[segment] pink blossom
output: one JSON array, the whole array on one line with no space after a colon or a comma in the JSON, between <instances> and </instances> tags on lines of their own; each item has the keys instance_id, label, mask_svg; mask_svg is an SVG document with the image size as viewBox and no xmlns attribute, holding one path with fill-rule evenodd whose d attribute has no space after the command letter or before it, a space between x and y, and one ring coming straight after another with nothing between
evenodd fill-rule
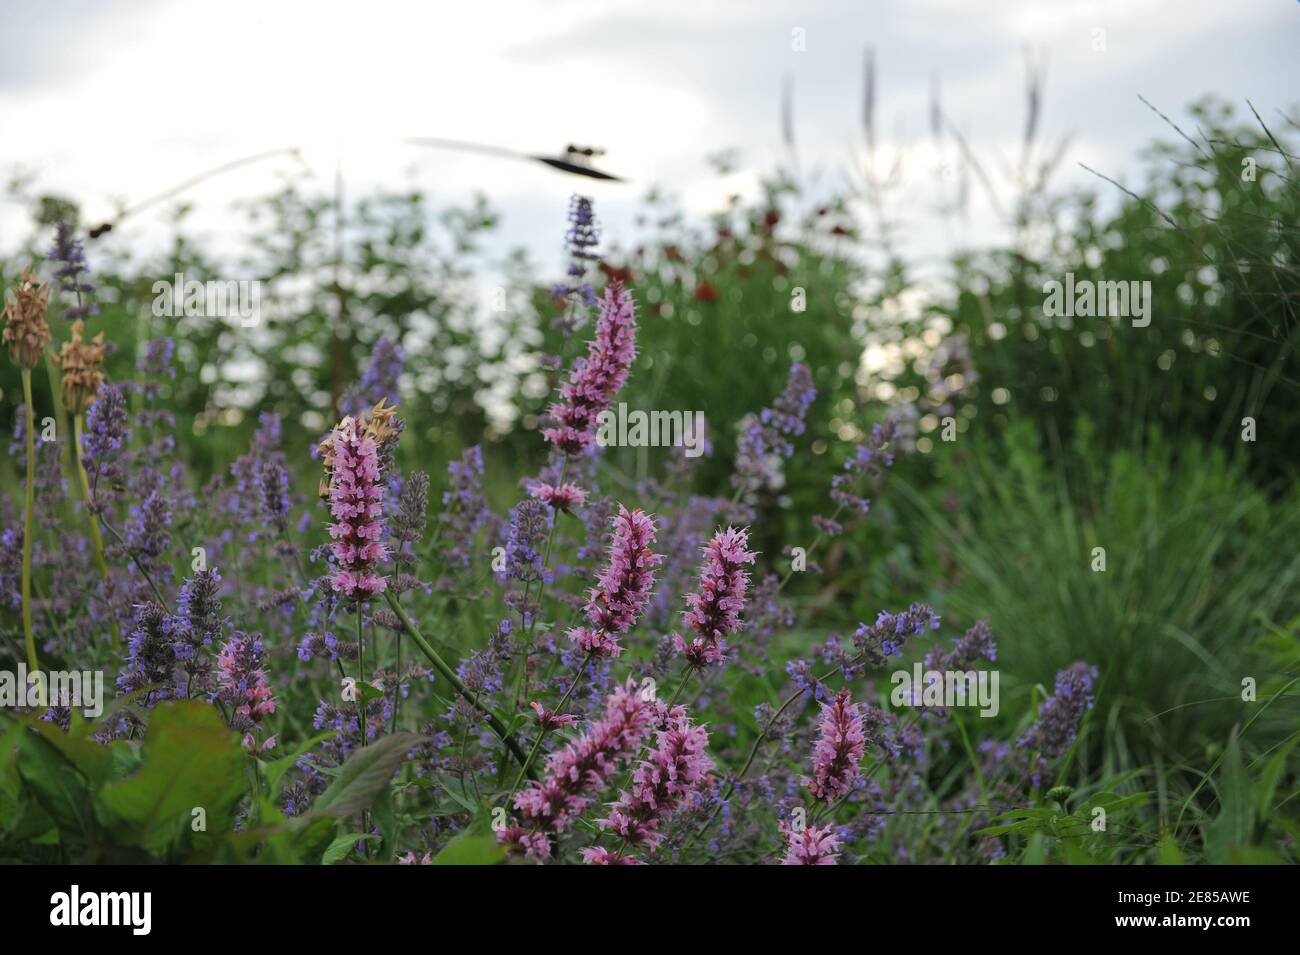
<instances>
[{"instance_id":1,"label":"pink blossom","mask_svg":"<svg viewBox=\"0 0 1300 955\"><path fill-rule=\"evenodd\" d=\"M584 609L590 625L569 630L569 638L579 649L599 657L617 657L623 650L617 637L628 630L647 605L654 580L653 569L664 559L651 549L657 537L654 521L639 509L630 512L621 504L614 520L614 528L608 564L599 576Z\"/></svg>"},{"instance_id":2,"label":"pink blossom","mask_svg":"<svg viewBox=\"0 0 1300 955\"><path fill-rule=\"evenodd\" d=\"M635 306L631 293L618 281L611 281L601 301L594 337L588 344L588 355L574 363L569 380L560 390L560 400L552 404L547 413L556 426L542 430L544 438L569 455L577 453L594 443L600 413L608 409L625 382L636 353L636 325Z\"/></svg>"},{"instance_id":3,"label":"pink blossom","mask_svg":"<svg viewBox=\"0 0 1300 955\"><path fill-rule=\"evenodd\" d=\"M540 702L532 701L530 705L537 715L538 722L542 729L549 731L566 728L574 724L578 718L572 714L560 714L546 709Z\"/></svg>"},{"instance_id":4,"label":"pink blossom","mask_svg":"<svg viewBox=\"0 0 1300 955\"><path fill-rule=\"evenodd\" d=\"M805 781L813 797L831 803L850 792L861 777L860 762L865 752L865 739L863 717L857 706L851 702L851 695L849 689L842 689L831 704L823 704L814 752L812 777L805 777Z\"/></svg>"},{"instance_id":5,"label":"pink blossom","mask_svg":"<svg viewBox=\"0 0 1300 955\"><path fill-rule=\"evenodd\" d=\"M655 748L633 773L631 789L622 791L607 817L598 821L599 825L625 840L627 846L642 846L653 850L662 840L660 827L664 820L695 798L714 767L714 763L707 753L708 735L703 727L693 725L682 707L677 706L666 714L661 728L657 731Z\"/></svg>"},{"instance_id":6,"label":"pink blossom","mask_svg":"<svg viewBox=\"0 0 1300 955\"><path fill-rule=\"evenodd\" d=\"M372 572L376 564L387 559L388 552L383 540L385 530L382 518L384 492L375 440L359 431L356 419L348 416L335 428L331 437L332 451L330 460L328 496L331 513L335 520L328 528L332 541L331 548L337 568L330 578L332 588L344 597L365 600L386 589L387 579Z\"/></svg>"},{"instance_id":7,"label":"pink blossom","mask_svg":"<svg viewBox=\"0 0 1300 955\"><path fill-rule=\"evenodd\" d=\"M216 698L230 708L230 721L232 728L243 734L243 746L255 755L270 750L276 744L274 735L259 746L254 733L265 717L276 712L277 706L265 672L265 658L260 635L237 632L225 643L217 657L217 685Z\"/></svg>"},{"instance_id":8,"label":"pink blossom","mask_svg":"<svg viewBox=\"0 0 1300 955\"><path fill-rule=\"evenodd\" d=\"M604 717L592 725L588 732L548 757L545 777L539 782L533 782L515 796L515 807L523 815L497 836L501 843L537 858L547 858L550 853L548 834L566 831L576 817L590 805L594 796L611 780L622 762L638 751L658 724L664 704L643 699L633 680L629 679L624 686L615 688L606 699Z\"/></svg>"},{"instance_id":9,"label":"pink blossom","mask_svg":"<svg viewBox=\"0 0 1300 955\"><path fill-rule=\"evenodd\" d=\"M613 852L603 847L597 846L582 849L582 856L584 863L592 865L640 865L644 863L634 857Z\"/></svg>"},{"instance_id":10,"label":"pink blossom","mask_svg":"<svg viewBox=\"0 0 1300 955\"><path fill-rule=\"evenodd\" d=\"M829 826L819 828L809 827L796 832L783 821L780 828L788 841L787 851L782 861L782 865L837 865L839 842Z\"/></svg>"},{"instance_id":11,"label":"pink blossom","mask_svg":"<svg viewBox=\"0 0 1300 955\"><path fill-rule=\"evenodd\" d=\"M698 592L687 595L686 601L689 609L684 614L685 621L697 635L689 644L680 634L673 633L673 648L693 667L700 668L721 662L725 658L726 648L724 637L741 629L739 614L743 609L750 576L744 567L754 562L756 554L747 550L748 538L746 530L729 527L715 534L705 547Z\"/></svg>"},{"instance_id":12,"label":"pink blossom","mask_svg":"<svg viewBox=\"0 0 1300 955\"><path fill-rule=\"evenodd\" d=\"M558 511L573 512L585 503L588 493L583 489L571 483L566 483L556 486L540 482L533 485L530 490L530 495Z\"/></svg>"}]
</instances>

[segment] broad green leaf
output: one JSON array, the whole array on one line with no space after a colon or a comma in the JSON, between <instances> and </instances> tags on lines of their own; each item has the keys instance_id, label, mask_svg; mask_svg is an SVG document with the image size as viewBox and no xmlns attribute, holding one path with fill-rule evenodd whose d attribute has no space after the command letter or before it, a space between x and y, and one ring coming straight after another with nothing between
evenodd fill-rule
<instances>
[{"instance_id":1,"label":"broad green leaf","mask_svg":"<svg viewBox=\"0 0 1300 955\"><path fill-rule=\"evenodd\" d=\"M490 824L490 814L482 811L466 830L455 837L431 860L434 865L491 865L503 862L506 857L506 850L498 843L496 835Z\"/></svg>"},{"instance_id":2,"label":"broad green leaf","mask_svg":"<svg viewBox=\"0 0 1300 955\"><path fill-rule=\"evenodd\" d=\"M346 817L369 807L377 794L388 786L396 770L406 758L409 751L423 739L418 735L406 731L385 736L370 744L356 749L344 764L339 774L312 807L311 814L327 814L337 817Z\"/></svg>"},{"instance_id":3,"label":"broad green leaf","mask_svg":"<svg viewBox=\"0 0 1300 955\"><path fill-rule=\"evenodd\" d=\"M321 864L326 865L332 865L344 860L358 842L380 838L374 834L360 833L353 832L340 836L333 840L322 855Z\"/></svg>"},{"instance_id":4,"label":"broad green leaf","mask_svg":"<svg viewBox=\"0 0 1300 955\"><path fill-rule=\"evenodd\" d=\"M224 838L231 828L231 813L247 783L244 771L245 757L235 736L212 706L195 701L176 701L159 705L153 712L142 747L143 763L132 776L104 787L100 800L105 824L124 828L131 841L159 853L187 832L195 844L207 844ZM193 810L202 809L206 815L206 832L192 832Z\"/></svg>"},{"instance_id":5,"label":"broad green leaf","mask_svg":"<svg viewBox=\"0 0 1300 955\"><path fill-rule=\"evenodd\" d=\"M18 747L17 768L33 799L54 821L62 834L85 838L97 829L87 781L80 771L40 735L23 728L16 737Z\"/></svg>"}]
</instances>

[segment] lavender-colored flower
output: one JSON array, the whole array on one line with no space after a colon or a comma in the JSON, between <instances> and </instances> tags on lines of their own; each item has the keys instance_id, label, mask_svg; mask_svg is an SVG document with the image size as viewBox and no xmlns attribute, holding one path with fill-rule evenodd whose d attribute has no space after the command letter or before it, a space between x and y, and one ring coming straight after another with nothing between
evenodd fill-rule
<instances>
[{"instance_id":1,"label":"lavender-colored flower","mask_svg":"<svg viewBox=\"0 0 1300 955\"><path fill-rule=\"evenodd\" d=\"M905 612L896 615L882 611L873 625L860 624L853 637L854 644L865 657L867 664L874 667L882 666L887 658L901 655L904 645L909 638L922 635L926 630L937 630L940 623L939 617L928 604L912 604Z\"/></svg>"},{"instance_id":2,"label":"lavender-colored flower","mask_svg":"<svg viewBox=\"0 0 1300 955\"><path fill-rule=\"evenodd\" d=\"M1040 704L1038 719L1018 741L1017 746L1023 750L1035 751L1048 758L1060 757L1073 743L1084 715L1093 705L1092 687L1098 673L1097 668L1079 660L1056 675L1054 693Z\"/></svg>"},{"instance_id":3,"label":"lavender-colored flower","mask_svg":"<svg viewBox=\"0 0 1300 955\"><path fill-rule=\"evenodd\" d=\"M398 343L386 336L381 336L374 345L369 363L359 383L344 396L341 405L344 414L358 416L381 400L394 408L400 404L400 378L404 370L405 351Z\"/></svg>"},{"instance_id":4,"label":"lavender-colored flower","mask_svg":"<svg viewBox=\"0 0 1300 955\"><path fill-rule=\"evenodd\" d=\"M458 460L451 461L447 468L451 486L442 494L443 511L438 517L444 526L446 546L444 552L446 566L456 572L462 573L470 567L474 555L476 535L488 516L488 507L481 488L484 466L481 448L477 445L467 449ZM449 585L449 581L443 581L444 587ZM516 518L512 515L512 527Z\"/></svg>"},{"instance_id":5,"label":"lavender-colored flower","mask_svg":"<svg viewBox=\"0 0 1300 955\"><path fill-rule=\"evenodd\" d=\"M598 298L586 277L592 263L601 258L595 250L599 240L600 232L589 196L573 195L570 202L566 245L570 259L565 282L552 286L551 294L557 298L569 300L565 312L554 324L566 334L570 334L583 322L580 307L595 307Z\"/></svg>"},{"instance_id":6,"label":"lavender-colored flower","mask_svg":"<svg viewBox=\"0 0 1300 955\"><path fill-rule=\"evenodd\" d=\"M837 506L836 515L847 512L860 518L869 513L870 501L860 493L863 480L876 477L893 464L893 456L887 449L892 447L896 434L896 425L891 419L882 424L874 425L867 441L857 446L852 456L845 462L843 472L833 476L830 497ZM834 537L843 533L844 527L835 516L816 515L813 520L815 525L825 536Z\"/></svg>"},{"instance_id":7,"label":"lavender-colored flower","mask_svg":"<svg viewBox=\"0 0 1300 955\"><path fill-rule=\"evenodd\" d=\"M625 383L636 354L636 325L635 304L630 292L615 280L608 286L602 299L594 337L588 344L588 355L574 362L569 380L561 389L560 400L549 407L548 416L555 425L543 430L544 439L566 454L577 454L594 444L600 414L609 408L614 398Z\"/></svg>"},{"instance_id":8,"label":"lavender-colored flower","mask_svg":"<svg viewBox=\"0 0 1300 955\"><path fill-rule=\"evenodd\" d=\"M82 240L77 238L71 224L61 221L56 227L54 244L49 254L49 261L60 263L53 276L58 280L60 290L70 295L76 303L65 310L65 317L72 321L100 314L98 305L89 299L96 287L85 279L91 272L86 262Z\"/></svg>"},{"instance_id":9,"label":"lavender-colored flower","mask_svg":"<svg viewBox=\"0 0 1300 955\"><path fill-rule=\"evenodd\" d=\"M186 677L179 689L182 696L193 699L209 692L210 661L207 652L220 638L229 620L223 617L220 596L221 576L214 567L197 572L182 585L177 602L177 612L170 622L169 631L174 639L173 652Z\"/></svg>"},{"instance_id":10,"label":"lavender-colored flower","mask_svg":"<svg viewBox=\"0 0 1300 955\"><path fill-rule=\"evenodd\" d=\"M738 442L733 485L748 492L779 489L784 482L781 462L791 456L794 448L790 438L804 433L807 413L817 394L809 369L797 361L791 366L786 387L770 407L762 409L757 417L751 416L742 423L742 431Z\"/></svg>"},{"instance_id":11,"label":"lavender-colored flower","mask_svg":"<svg viewBox=\"0 0 1300 955\"><path fill-rule=\"evenodd\" d=\"M156 685L144 698L145 706L176 696L174 675L176 659L173 647L174 639L170 631L166 611L159 604L150 602L136 606L134 610L134 626L128 641L128 657L126 667L119 676L116 683L120 695L124 695Z\"/></svg>"},{"instance_id":12,"label":"lavender-colored flower","mask_svg":"<svg viewBox=\"0 0 1300 955\"><path fill-rule=\"evenodd\" d=\"M552 515L549 509L539 501L530 498L522 501L512 509L504 551L504 579L515 581L527 587L533 582L544 578L542 547L551 526ZM526 624L531 614L531 608L523 604L523 594L512 591L506 594L506 605L521 612Z\"/></svg>"},{"instance_id":13,"label":"lavender-colored flower","mask_svg":"<svg viewBox=\"0 0 1300 955\"><path fill-rule=\"evenodd\" d=\"M740 613L744 606L750 576L744 568L754 562L756 554L748 549L748 530L729 527L717 532L704 548L705 557L700 576L698 592L686 596L688 608L684 615L685 622L696 635L689 644L680 634L673 634L673 649L693 667L701 668L721 662L725 658L726 648L725 638L741 628Z\"/></svg>"},{"instance_id":14,"label":"lavender-colored flower","mask_svg":"<svg viewBox=\"0 0 1300 955\"><path fill-rule=\"evenodd\" d=\"M106 384L100 388L98 395L87 411L86 430L82 437L83 460L90 474L92 488L98 490L100 484L114 485L120 483L124 476L122 454L129 438L126 403L121 386Z\"/></svg>"},{"instance_id":15,"label":"lavender-colored flower","mask_svg":"<svg viewBox=\"0 0 1300 955\"><path fill-rule=\"evenodd\" d=\"M925 656L925 669L930 670L944 670L963 671L971 669L978 660L996 661L997 657L996 643L988 623L984 621L977 621L964 635L956 640L949 651L933 650Z\"/></svg>"},{"instance_id":16,"label":"lavender-colored flower","mask_svg":"<svg viewBox=\"0 0 1300 955\"><path fill-rule=\"evenodd\" d=\"M428 493L430 481L428 473L421 471L415 471L404 481L398 494L397 507L390 521L390 528L394 540L403 546L413 544L421 540L427 524Z\"/></svg>"},{"instance_id":17,"label":"lavender-colored flower","mask_svg":"<svg viewBox=\"0 0 1300 955\"><path fill-rule=\"evenodd\" d=\"M136 369L142 375L153 378L176 378L176 370L174 365L175 343L169 336L149 340L145 345L143 353L137 358Z\"/></svg>"},{"instance_id":18,"label":"lavender-colored flower","mask_svg":"<svg viewBox=\"0 0 1300 955\"><path fill-rule=\"evenodd\" d=\"M259 485L262 514L269 524L281 535L287 532L290 506L289 487L289 476L286 468L277 461L264 461L261 468Z\"/></svg>"}]
</instances>

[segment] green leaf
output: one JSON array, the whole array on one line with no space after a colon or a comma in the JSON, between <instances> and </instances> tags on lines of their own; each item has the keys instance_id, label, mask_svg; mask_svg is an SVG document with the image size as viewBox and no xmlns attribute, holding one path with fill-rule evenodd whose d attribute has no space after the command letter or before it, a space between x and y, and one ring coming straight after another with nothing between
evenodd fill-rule
<instances>
[{"instance_id":1,"label":"green leaf","mask_svg":"<svg viewBox=\"0 0 1300 955\"><path fill-rule=\"evenodd\" d=\"M383 839L384 860L390 861L395 857L399 829L396 817L392 788L385 788L375 799L373 805L373 811L375 823Z\"/></svg>"},{"instance_id":2,"label":"green leaf","mask_svg":"<svg viewBox=\"0 0 1300 955\"><path fill-rule=\"evenodd\" d=\"M39 734L21 728L17 734L17 769L35 801L52 819L62 834L86 838L96 829L94 812L86 779L75 766Z\"/></svg>"},{"instance_id":3,"label":"green leaf","mask_svg":"<svg viewBox=\"0 0 1300 955\"><path fill-rule=\"evenodd\" d=\"M224 838L231 828L231 812L246 784L243 771L244 756L234 735L211 705L194 701L176 701L162 704L153 711L142 748L143 762L135 774L105 787L99 799L104 822L136 844L160 853L186 833L196 844L206 844ZM192 832L193 809L202 808L206 816L206 832Z\"/></svg>"},{"instance_id":4,"label":"green leaf","mask_svg":"<svg viewBox=\"0 0 1300 955\"><path fill-rule=\"evenodd\" d=\"M56 749L92 783L97 786L103 783L108 777L113 764L113 754L110 748L90 738L66 733L55 724L35 719L23 721L47 742Z\"/></svg>"},{"instance_id":5,"label":"green leaf","mask_svg":"<svg viewBox=\"0 0 1300 955\"><path fill-rule=\"evenodd\" d=\"M1261 819L1266 819L1272 814L1273 800L1285 770L1290 753L1300 741L1300 736L1296 736L1283 746L1269 761L1261 772L1255 787L1255 809Z\"/></svg>"},{"instance_id":6,"label":"green leaf","mask_svg":"<svg viewBox=\"0 0 1300 955\"><path fill-rule=\"evenodd\" d=\"M1158 856L1161 865L1186 865L1186 859L1182 851L1170 833L1166 832L1160 840Z\"/></svg>"},{"instance_id":7,"label":"green leaf","mask_svg":"<svg viewBox=\"0 0 1300 955\"><path fill-rule=\"evenodd\" d=\"M432 860L433 865L490 865L502 863L506 857L505 848L498 843L495 832L491 829L489 812L483 811L475 819L467 829L452 839Z\"/></svg>"},{"instance_id":8,"label":"green leaf","mask_svg":"<svg viewBox=\"0 0 1300 955\"><path fill-rule=\"evenodd\" d=\"M311 810L311 814L326 814L336 817L345 817L361 811L370 806L375 796L389 785L396 770L406 758L409 751L424 738L416 734L405 731L385 736L375 742L354 751L327 790L319 797Z\"/></svg>"},{"instance_id":9,"label":"green leaf","mask_svg":"<svg viewBox=\"0 0 1300 955\"><path fill-rule=\"evenodd\" d=\"M1207 861L1213 864L1227 864L1232 848L1249 845L1253 828L1253 811L1250 782L1244 767L1238 734L1234 727L1222 758L1218 781L1220 815L1207 826L1206 841Z\"/></svg>"},{"instance_id":10,"label":"green leaf","mask_svg":"<svg viewBox=\"0 0 1300 955\"><path fill-rule=\"evenodd\" d=\"M348 833L334 839L326 849L321 858L321 865L332 865L344 860L358 842L379 838L375 835L366 833Z\"/></svg>"}]
</instances>

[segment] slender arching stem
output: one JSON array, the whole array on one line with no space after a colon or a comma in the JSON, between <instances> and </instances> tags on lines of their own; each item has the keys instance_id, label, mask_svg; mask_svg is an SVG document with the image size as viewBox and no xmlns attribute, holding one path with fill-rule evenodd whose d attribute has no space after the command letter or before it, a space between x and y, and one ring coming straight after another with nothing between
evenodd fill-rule
<instances>
[{"instance_id":1,"label":"slender arching stem","mask_svg":"<svg viewBox=\"0 0 1300 955\"><path fill-rule=\"evenodd\" d=\"M32 671L40 670L34 636L32 618L32 578L33 522L35 495L35 447L34 432L35 426L30 369L24 367L21 371L25 408L26 459L25 512L22 552L21 587L22 621L28 669Z\"/></svg>"}]
</instances>

